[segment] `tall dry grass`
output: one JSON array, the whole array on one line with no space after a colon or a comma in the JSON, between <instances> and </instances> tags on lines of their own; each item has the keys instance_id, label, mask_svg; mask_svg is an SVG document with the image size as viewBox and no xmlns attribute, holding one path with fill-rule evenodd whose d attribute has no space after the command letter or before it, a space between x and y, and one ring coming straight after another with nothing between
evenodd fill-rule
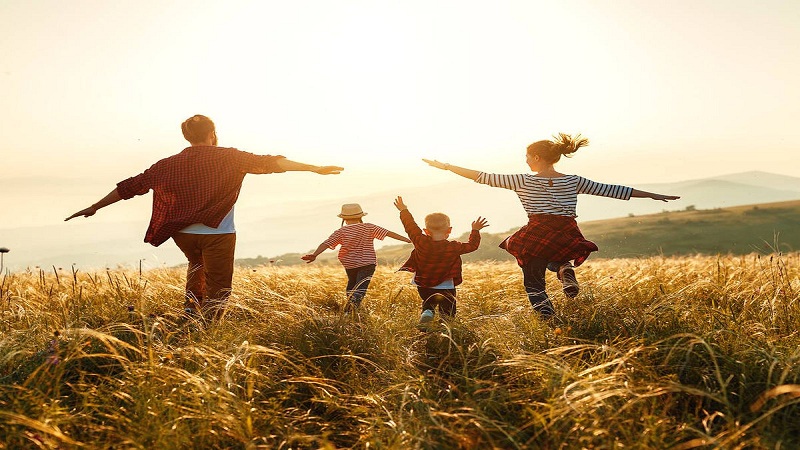
<instances>
[{"instance_id":1,"label":"tall dry grass","mask_svg":"<svg viewBox=\"0 0 800 450\"><path fill-rule=\"evenodd\" d=\"M415 328L421 302L405 275L380 266L358 317L343 316L345 274L339 267L271 267L237 271L229 311L220 322L209 325L181 318L183 270L12 273L0 283L0 448L293 448L386 448L390 449L495 448L797 448L800 444L800 357L799 254L773 256L657 258L588 262L577 271L583 290L578 299L566 300L553 277L549 289L560 316L552 323L541 322L524 297L519 268L509 263L466 264L456 320L431 333L421 333Z\"/></svg>"}]
</instances>

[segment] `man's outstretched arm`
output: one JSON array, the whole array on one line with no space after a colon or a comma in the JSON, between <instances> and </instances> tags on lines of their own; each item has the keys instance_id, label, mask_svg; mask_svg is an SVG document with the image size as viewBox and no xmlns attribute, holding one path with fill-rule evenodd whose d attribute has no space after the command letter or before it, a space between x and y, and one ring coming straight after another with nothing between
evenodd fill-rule
<instances>
[{"instance_id":1,"label":"man's outstretched arm","mask_svg":"<svg viewBox=\"0 0 800 450\"><path fill-rule=\"evenodd\" d=\"M81 216L85 217L89 217L93 215L100 209L107 206L122 200L122 198L119 193L116 188L96 203L89 207L77 212L65 219L67 221L73 218Z\"/></svg>"},{"instance_id":2,"label":"man's outstretched arm","mask_svg":"<svg viewBox=\"0 0 800 450\"><path fill-rule=\"evenodd\" d=\"M284 158L280 158L275 162L283 171L308 171L323 175L338 174L345 168L337 166L319 166L301 163Z\"/></svg>"}]
</instances>

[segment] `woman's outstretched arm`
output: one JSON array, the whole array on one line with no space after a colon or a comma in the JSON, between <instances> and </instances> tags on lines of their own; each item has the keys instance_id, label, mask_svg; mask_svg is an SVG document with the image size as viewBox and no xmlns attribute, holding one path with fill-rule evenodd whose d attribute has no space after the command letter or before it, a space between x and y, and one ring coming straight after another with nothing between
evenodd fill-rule
<instances>
[{"instance_id":1,"label":"woman's outstretched arm","mask_svg":"<svg viewBox=\"0 0 800 450\"><path fill-rule=\"evenodd\" d=\"M465 168L440 162L436 160L429 160L423 158L423 161L433 167L443 170L450 171L456 174L474 181L478 178L480 172L475 170Z\"/></svg>"},{"instance_id":2,"label":"woman's outstretched arm","mask_svg":"<svg viewBox=\"0 0 800 450\"><path fill-rule=\"evenodd\" d=\"M675 200L681 198L678 196L667 195L652 193L635 189L633 189L631 193L631 197L640 198L650 198L656 200L664 201L665 202L669 200Z\"/></svg>"}]
</instances>

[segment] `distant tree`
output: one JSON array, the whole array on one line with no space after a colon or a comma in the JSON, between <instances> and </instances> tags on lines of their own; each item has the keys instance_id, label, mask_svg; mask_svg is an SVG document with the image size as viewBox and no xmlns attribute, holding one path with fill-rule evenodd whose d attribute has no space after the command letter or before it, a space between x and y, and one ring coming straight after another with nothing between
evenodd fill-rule
<instances>
[{"instance_id":1,"label":"distant tree","mask_svg":"<svg viewBox=\"0 0 800 450\"><path fill-rule=\"evenodd\" d=\"M694 205L688 205L687 207L686 205L685 211L694 211L696 210L696 206Z\"/></svg>"}]
</instances>

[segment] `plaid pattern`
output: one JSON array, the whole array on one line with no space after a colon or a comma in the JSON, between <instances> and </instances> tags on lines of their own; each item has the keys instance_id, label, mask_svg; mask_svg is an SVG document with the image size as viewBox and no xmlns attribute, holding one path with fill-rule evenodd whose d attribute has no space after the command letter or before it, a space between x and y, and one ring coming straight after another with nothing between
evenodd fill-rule
<instances>
[{"instance_id":1,"label":"plaid pattern","mask_svg":"<svg viewBox=\"0 0 800 450\"><path fill-rule=\"evenodd\" d=\"M590 253L598 250L596 244L585 239L578 227L575 219L571 217L546 214L534 214L529 216L529 222L515 233L504 240L499 246L514 256L520 266L524 266L530 259L535 257L548 261L567 261L574 260L574 265L579 266L589 257Z\"/></svg>"},{"instance_id":2,"label":"plaid pattern","mask_svg":"<svg viewBox=\"0 0 800 450\"><path fill-rule=\"evenodd\" d=\"M474 251L479 247L481 238L478 230L472 230L467 243L447 240L435 241L429 236L425 235L416 223L408 210L400 211L400 217L406 232L414 245L414 249L409 258L399 270L415 273L414 281L418 286L430 288L436 286L449 279L453 279L454 285L458 285L463 281L461 273L462 263L460 255Z\"/></svg>"},{"instance_id":3,"label":"plaid pattern","mask_svg":"<svg viewBox=\"0 0 800 450\"><path fill-rule=\"evenodd\" d=\"M152 189L154 193L151 219L144 241L157 246L169 239L173 234L191 224L200 223L213 228L218 227L223 218L231 211L238 197L244 177L248 173L260 174L282 172L276 162L283 156L257 155L232 148L205 146L193 146L185 149L180 153L158 161L142 173L117 184L117 190L123 200L138 195L143 195Z\"/></svg>"}]
</instances>

